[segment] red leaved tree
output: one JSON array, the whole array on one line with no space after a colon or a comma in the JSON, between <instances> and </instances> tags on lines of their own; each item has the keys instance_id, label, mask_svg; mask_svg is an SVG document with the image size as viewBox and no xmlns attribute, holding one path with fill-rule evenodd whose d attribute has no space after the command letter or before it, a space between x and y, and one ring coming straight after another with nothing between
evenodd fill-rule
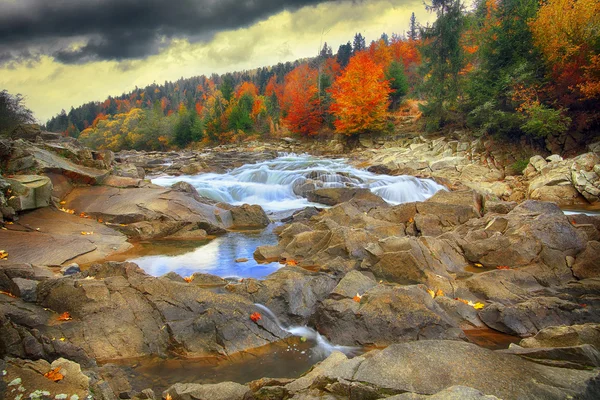
<instances>
[{"instance_id":1,"label":"red leaved tree","mask_svg":"<svg viewBox=\"0 0 600 400\"><path fill-rule=\"evenodd\" d=\"M323 120L320 108L317 83L318 75L317 70L311 69L308 65L303 64L291 71L285 78L285 82L282 103L282 108L284 116L284 123L292 132L307 136L312 136L317 134L322 125Z\"/></svg>"}]
</instances>

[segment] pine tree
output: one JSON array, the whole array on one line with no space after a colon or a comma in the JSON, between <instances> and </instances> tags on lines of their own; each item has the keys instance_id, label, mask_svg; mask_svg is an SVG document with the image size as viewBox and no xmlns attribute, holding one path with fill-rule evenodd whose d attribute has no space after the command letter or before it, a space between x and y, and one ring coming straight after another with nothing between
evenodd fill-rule
<instances>
[{"instance_id":1,"label":"pine tree","mask_svg":"<svg viewBox=\"0 0 600 400\"><path fill-rule=\"evenodd\" d=\"M427 6L428 11L437 13L437 19L431 27L423 28L421 35L426 44L420 48L423 62L421 69L424 77L423 90L427 94L428 102L423 108L424 113L428 118L427 129L435 130L440 128L450 121L450 111L455 110L459 94L459 73L464 68L465 60L460 40L463 27L463 8L460 0L434 0L432 4Z\"/></svg>"},{"instance_id":2,"label":"pine tree","mask_svg":"<svg viewBox=\"0 0 600 400\"><path fill-rule=\"evenodd\" d=\"M414 12L411 15L410 22L410 26L408 36L409 39L414 41L418 40L419 36L417 24L416 19Z\"/></svg>"},{"instance_id":3,"label":"pine tree","mask_svg":"<svg viewBox=\"0 0 600 400\"><path fill-rule=\"evenodd\" d=\"M366 49L366 42L364 37L363 37L361 33L356 33L354 38L353 45L353 54L355 54L361 51Z\"/></svg>"}]
</instances>

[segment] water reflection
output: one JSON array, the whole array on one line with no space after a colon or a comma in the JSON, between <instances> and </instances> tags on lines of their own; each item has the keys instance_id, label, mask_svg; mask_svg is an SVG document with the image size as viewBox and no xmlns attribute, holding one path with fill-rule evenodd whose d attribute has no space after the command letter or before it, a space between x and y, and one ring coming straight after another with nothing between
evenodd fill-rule
<instances>
[{"instance_id":1,"label":"water reflection","mask_svg":"<svg viewBox=\"0 0 600 400\"><path fill-rule=\"evenodd\" d=\"M238 278L251 278L262 279L279 269L282 265L278 263L258 264L253 257L253 252L259 245L277 245L277 236L273 233L274 223L262 231L230 232L205 244L201 242L192 242L193 248L189 248L190 243L173 241L169 242L153 243L146 245L158 251L154 255L146 254L142 256L129 256L127 260L135 263L152 276L160 276L170 272L175 272L182 276L189 276L196 272L212 274L225 278L233 277ZM246 258L248 262L236 262L235 259ZM181 246L188 246L188 248L184 247L182 252Z\"/></svg>"}]
</instances>

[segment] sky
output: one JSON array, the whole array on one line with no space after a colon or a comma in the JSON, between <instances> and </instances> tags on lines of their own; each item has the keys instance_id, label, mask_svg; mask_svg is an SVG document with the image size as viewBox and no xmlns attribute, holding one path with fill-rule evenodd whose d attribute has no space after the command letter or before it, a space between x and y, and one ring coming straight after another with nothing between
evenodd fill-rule
<instances>
[{"instance_id":1,"label":"sky","mask_svg":"<svg viewBox=\"0 0 600 400\"><path fill-rule=\"evenodd\" d=\"M410 15L414 12L418 22L424 25L435 20L435 16L426 11L422 0L125 0L0 0L0 88L26 96L26 104L42 124L61 111L92 101L102 101L110 95L116 96L146 85L195 76L246 70L317 55L324 42L328 43L336 54L339 45L352 40L355 33L360 32L369 41L378 39L383 32L401 34L408 30Z\"/></svg>"}]
</instances>

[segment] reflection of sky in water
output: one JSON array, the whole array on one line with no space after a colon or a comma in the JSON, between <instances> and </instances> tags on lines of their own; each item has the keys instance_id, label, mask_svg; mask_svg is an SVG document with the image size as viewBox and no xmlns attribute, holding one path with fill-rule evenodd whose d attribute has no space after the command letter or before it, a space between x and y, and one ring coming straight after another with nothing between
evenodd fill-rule
<instances>
[{"instance_id":1,"label":"reflection of sky in water","mask_svg":"<svg viewBox=\"0 0 600 400\"><path fill-rule=\"evenodd\" d=\"M274 272L282 266L278 263L258 264L253 257L253 253L257 246L277 244L277 236L272 233L273 225L261 232L252 231L244 232L230 232L211 241L207 244L203 245L188 253L173 256L161 255L146 256L128 260L137 264L149 274L155 276L160 276L172 271L182 276L189 276L195 272L207 273L223 277L254 278L261 279ZM247 258L248 262L240 263L234 262L239 258ZM177 242L172 242L175 247Z\"/></svg>"}]
</instances>

